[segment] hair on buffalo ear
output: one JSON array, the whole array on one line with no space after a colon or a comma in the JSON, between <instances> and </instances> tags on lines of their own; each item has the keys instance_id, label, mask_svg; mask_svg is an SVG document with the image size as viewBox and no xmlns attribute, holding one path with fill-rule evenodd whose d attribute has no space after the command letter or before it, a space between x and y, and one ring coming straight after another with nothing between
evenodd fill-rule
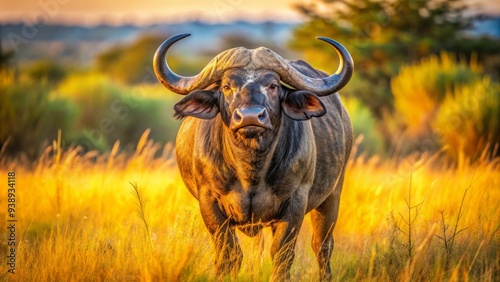
<instances>
[{"instance_id":1,"label":"hair on buffalo ear","mask_svg":"<svg viewBox=\"0 0 500 282\"><path fill-rule=\"evenodd\" d=\"M288 92L285 97L281 103L283 111L286 115L292 119L297 120L305 120L309 119L313 117L321 117L326 113L326 109L320 99L314 94L308 91L302 90Z\"/></svg>"},{"instance_id":2,"label":"hair on buffalo ear","mask_svg":"<svg viewBox=\"0 0 500 282\"><path fill-rule=\"evenodd\" d=\"M219 112L217 95L215 91L207 90L195 90L189 94L176 104L174 106L174 112L173 116L177 119L181 119L187 116L191 116L203 119L211 119L215 117Z\"/></svg>"}]
</instances>

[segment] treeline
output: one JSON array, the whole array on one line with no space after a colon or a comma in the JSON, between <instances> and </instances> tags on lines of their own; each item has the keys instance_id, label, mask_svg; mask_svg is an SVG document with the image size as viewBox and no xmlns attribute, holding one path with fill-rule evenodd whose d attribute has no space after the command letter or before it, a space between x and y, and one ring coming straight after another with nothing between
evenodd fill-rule
<instances>
[{"instance_id":1,"label":"treeline","mask_svg":"<svg viewBox=\"0 0 500 282\"><path fill-rule=\"evenodd\" d=\"M182 97L171 92L158 84L152 68L152 56L165 37L146 34L129 44L118 44L98 53L90 66L72 65L65 65L55 60L39 60L29 65L19 66L11 62L16 52L4 51L0 68L0 147L3 153L13 156L24 155L29 159L33 159L40 155L51 142L57 138L61 129L63 146L81 146L83 152L94 150L101 152L109 151L119 139L122 149L132 148L146 129L151 129L149 137L158 143L174 142L180 123L172 118L173 105ZM168 62L177 72L188 75L198 73L215 54L208 49L201 48L202 52L190 58L173 56ZM237 34L226 34L221 39L221 48L233 48L243 37ZM248 41L249 48L263 45L258 42Z\"/></svg>"},{"instance_id":2,"label":"treeline","mask_svg":"<svg viewBox=\"0 0 500 282\"><path fill-rule=\"evenodd\" d=\"M172 107L178 97L156 83L151 64L151 58L156 48L161 42L161 38L146 36L128 46L115 46L101 53L95 60L90 68L72 65L63 65L53 60L41 60L21 68L6 63L1 71L0 86L0 141L3 153L14 156L20 154L32 159L40 155L51 142L56 139L61 129L63 146L81 146L84 152L94 150L101 152L109 151L116 141L120 141L122 148L127 149L137 142L146 129L151 129L150 137L156 141L163 143L174 141L179 123L172 119Z\"/></svg>"},{"instance_id":3,"label":"treeline","mask_svg":"<svg viewBox=\"0 0 500 282\"><path fill-rule=\"evenodd\" d=\"M347 100L355 100L356 108L351 113L357 133L365 135L365 146L382 143L383 151L394 156L405 155L415 152L428 153L444 152L454 160L466 158L473 160L483 155L498 156L500 152L496 146L500 143L500 91L498 81L500 74L500 38L490 36L473 36L470 31L474 23L485 16L473 12L466 1L458 0L444 1L424 0L418 1L394 0L359 0L335 1L322 0L318 5L298 5L297 9L309 20L295 29L289 45L293 49L302 52L306 59L332 73L337 65L337 55L324 44L311 39L318 35L331 37L345 45L351 53L355 62L355 73L351 82L340 92Z\"/></svg>"},{"instance_id":4,"label":"treeline","mask_svg":"<svg viewBox=\"0 0 500 282\"><path fill-rule=\"evenodd\" d=\"M146 129L151 128L150 138L163 143L174 141L179 123L171 118L171 109L177 97L168 93L164 88L158 85L143 84L132 86L127 86L113 81L105 74L93 71L88 71L71 73L57 83L51 83L47 79L37 80L27 75L3 71L0 83L0 139L5 153L12 155L22 154L30 159L38 156L56 138L59 129L62 133L63 147L72 145L81 146L84 152L94 150L101 152L109 151L117 140L121 141L122 148L130 147L137 142Z\"/></svg>"},{"instance_id":5,"label":"treeline","mask_svg":"<svg viewBox=\"0 0 500 282\"><path fill-rule=\"evenodd\" d=\"M482 158L498 156L500 139L500 88L498 80L500 73L500 38L471 35L469 30L478 17L473 15L463 1L350 0L339 3L325 0L319 5L297 7L308 19L294 28L287 50L284 43L258 42L242 34L227 34L219 38L218 51L237 46L254 48L263 44L292 60L291 48L314 66L332 73L338 64L337 55L323 43L314 39L318 35L330 37L340 42L350 50L355 62L355 74L350 83L340 93L351 115L356 136L364 136L357 154L364 154L396 157L416 153L432 153L441 152L453 160ZM0 105L0 142L3 154L23 154L34 159L55 139L60 128L64 146L78 145L85 150L109 151L118 139L123 149L136 143L147 127L151 129L150 137L159 142L174 141L179 123L171 118L173 104L180 98L158 85L151 66L152 56L165 36L145 35L130 44L113 46L99 53L89 66L62 65L52 60L42 60L27 66L19 67L8 63L16 53L5 51L1 52ZM201 52L190 56L170 56L169 63L177 72L188 75L196 74L215 54L213 48L200 48Z\"/></svg>"}]
</instances>

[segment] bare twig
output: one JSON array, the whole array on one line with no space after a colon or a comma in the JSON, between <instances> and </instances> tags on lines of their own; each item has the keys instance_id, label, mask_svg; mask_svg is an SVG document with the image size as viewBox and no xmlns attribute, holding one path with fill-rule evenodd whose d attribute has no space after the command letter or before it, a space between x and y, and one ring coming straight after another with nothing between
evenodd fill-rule
<instances>
[{"instance_id":1,"label":"bare twig","mask_svg":"<svg viewBox=\"0 0 500 282\"><path fill-rule=\"evenodd\" d=\"M404 235L405 240L402 242L397 242L404 250L408 258L408 275L410 281L411 279L412 273L412 263L414 259L414 251L416 244L415 239L413 235L415 231L415 225L420 213L423 203L423 202L416 204L412 204L412 170L410 173L410 182L408 190L408 197L404 198L406 204L407 212L406 216L399 212L399 221L393 213L390 214L389 221L395 231Z\"/></svg>"},{"instance_id":2,"label":"bare twig","mask_svg":"<svg viewBox=\"0 0 500 282\"><path fill-rule=\"evenodd\" d=\"M465 212L464 209L464 203L468 192L474 182L474 175L468 187L464 190L456 219L454 223L453 230L449 236L448 232L449 226L446 222L445 212L440 210L440 219L439 219L441 227L442 237L436 234L435 236L442 241L445 249L445 269L449 269L451 258L454 250L455 240L458 234L459 234L468 228L458 229L459 227L460 220L463 216Z\"/></svg>"}]
</instances>

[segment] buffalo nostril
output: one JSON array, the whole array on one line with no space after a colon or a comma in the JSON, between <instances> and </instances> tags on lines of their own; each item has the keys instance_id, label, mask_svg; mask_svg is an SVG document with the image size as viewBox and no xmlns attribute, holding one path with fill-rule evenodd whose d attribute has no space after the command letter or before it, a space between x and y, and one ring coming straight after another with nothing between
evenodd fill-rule
<instances>
[{"instance_id":1,"label":"buffalo nostril","mask_svg":"<svg viewBox=\"0 0 500 282\"><path fill-rule=\"evenodd\" d=\"M243 118L242 114L238 108L234 113L233 118L233 119L236 123L240 123L241 122Z\"/></svg>"},{"instance_id":2,"label":"buffalo nostril","mask_svg":"<svg viewBox=\"0 0 500 282\"><path fill-rule=\"evenodd\" d=\"M267 118L267 112L264 108L262 111L262 112L259 113L258 116L259 121L265 121Z\"/></svg>"}]
</instances>

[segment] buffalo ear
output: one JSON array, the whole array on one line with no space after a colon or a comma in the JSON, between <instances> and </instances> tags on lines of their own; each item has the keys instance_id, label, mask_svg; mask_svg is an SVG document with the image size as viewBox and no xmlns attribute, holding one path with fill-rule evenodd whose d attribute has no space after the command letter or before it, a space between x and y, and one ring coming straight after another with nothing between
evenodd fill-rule
<instances>
[{"instance_id":1,"label":"buffalo ear","mask_svg":"<svg viewBox=\"0 0 500 282\"><path fill-rule=\"evenodd\" d=\"M326 109L321 101L316 95L312 93L307 91L300 90L298 91L289 92L281 103L283 111L286 115L292 119L297 120L306 120L312 117L321 117L326 113Z\"/></svg>"},{"instance_id":2,"label":"buffalo ear","mask_svg":"<svg viewBox=\"0 0 500 282\"><path fill-rule=\"evenodd\" d=\"M211 119L215 117L219 112L218 101L217 96L215 91L207 90L195 90L189 94L176 104L174 106L174 118L181 119L187 116L191 116L203 119Z\"/></svg>"}]
</instances>

